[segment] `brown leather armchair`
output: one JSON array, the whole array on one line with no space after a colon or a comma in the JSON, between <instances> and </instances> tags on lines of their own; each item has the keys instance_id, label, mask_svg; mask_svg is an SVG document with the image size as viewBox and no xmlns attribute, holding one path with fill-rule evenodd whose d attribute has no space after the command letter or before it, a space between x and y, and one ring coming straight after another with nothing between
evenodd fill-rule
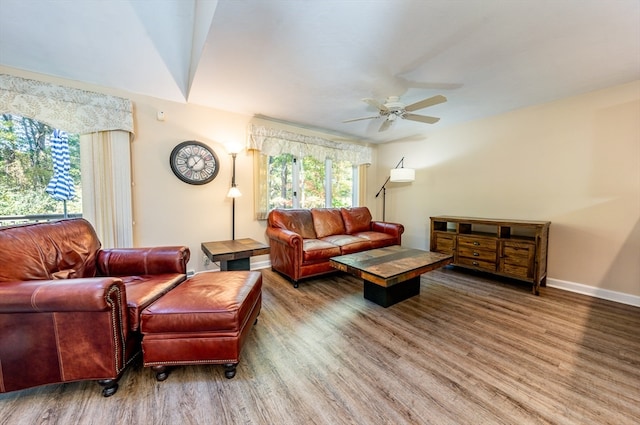
<instances>
[{"instance_id":1,"label":"brown leather armchair","mask_svg":"<svg viewBox=\"0 0 640 425\"><path fill-rule=\"evenodd\" d=\"M141 311L158 298L186 279L186 266L190 256L189 248L182 246L146 248L103 249L91 224L82 218L52 222L0 228L0 392L8 392L41 385L84 380L97 380L103 387L103 396L111 396L117 391L119 378L126 367L139 355L141 350L139 324Z\"/></svg>"}]
</instances>

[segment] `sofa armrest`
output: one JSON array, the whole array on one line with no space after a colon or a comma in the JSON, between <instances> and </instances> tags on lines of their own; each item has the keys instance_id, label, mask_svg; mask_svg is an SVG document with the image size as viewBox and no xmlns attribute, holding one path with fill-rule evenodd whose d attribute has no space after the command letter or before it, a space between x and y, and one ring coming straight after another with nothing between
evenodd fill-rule
<instances>
[{"instance_id":1,"label":"sofa armrest","mask_svg":"<svg viewBox=\"0 0 640 425\"><path fill-rule=\"evenodd\" d=\"M124 312L126 308L126 295L123 282L118 278L79 278L77 279L20 281L4 282L0 286L0 313L30 313L76 311L105 311L113 309L114 304L119 305L118 311ZM125 314L122 320L127 320Z\"/></svg>"},{"instance_id":2,"label":"sofa armrest","mask_svg":"<svg viewBox=\"0 0 640 425\"><path fill-rule=\"evenodd\" d=\"M117 379L138 351L138 336L129 332L125 289L122 280L117 278L78 278L76 279L17 281L0 282L0 314L2 325L2 336L0 340L3 356L0 392L11 391L53 383L69 382L89 379L100 380L105 397L117 390Z\"/></svg>"},{"instance_id":3,"label":"sofa armrest","mask_svg":"<svg viewBox=\"0 0 640 425\"><path fill-rule=\"evenodd\" d=\"M267 227L266 234L269 239L289 246L289 247L298 249L301 253L302 251L303 241L302 237L298 234L292 231L286 229Z\"/></svg>"},{"instance_id":4,"label":"sofa armrest","mask_svg":"<svg viewBox=\"0 0 640 425\"><path fill-rule=\"evenodd\" d=\"M404 227L402 224L396 223L376 221L371 221L371 230L385 233L394 236L397 240L397 244L401 246L401 236L404 231Z\"/></svg>"},{"instance_id":5,"label":"sofa armrest","mask_svg":"<svg viewBox=\"0 0 640 425\"><path fill-rule=\"evenodd\" d=\"M99 251L97 263L98 267L98 273L103 276L117 276L146 275L172 273L177 273L186 274L187 266L190 256L190 251L188 247L184 246L167 246L165 247L139 248L122 248L104 249Z\"/></svg>"},{"instance_id":6,"label":"sofa armrest","mask_svg":"<svg viewBox=\"0 0 640 425\"><path fill-rule=\"evenodd\" d=\"M268 238L270 247L270 257L272 269L284 274L294 281L297 281L300 277L300 270L303 260L303 239L301 235L289 230L280 228L269 227L265 230Z\"/></svg>"}]
</instances>

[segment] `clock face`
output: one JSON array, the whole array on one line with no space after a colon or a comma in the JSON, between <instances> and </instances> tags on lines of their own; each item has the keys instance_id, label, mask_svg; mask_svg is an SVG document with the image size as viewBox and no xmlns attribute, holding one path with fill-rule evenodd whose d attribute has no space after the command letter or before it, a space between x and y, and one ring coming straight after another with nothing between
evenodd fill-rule
<instances>
[{"instance_id":1,"label":"clock face","mask_svg":"<svg viewBox=\"0 0 640 425\"><path fill-rule=\"evenodd\" d=\"M194 141L186 141L177 145L172 151L170 157L170 166L175 175L181 180L187 183L198 185L205 184L213 180L219 172L219 162L215 153L207 146L200 142Z\"/></svg>"}]
</instances>

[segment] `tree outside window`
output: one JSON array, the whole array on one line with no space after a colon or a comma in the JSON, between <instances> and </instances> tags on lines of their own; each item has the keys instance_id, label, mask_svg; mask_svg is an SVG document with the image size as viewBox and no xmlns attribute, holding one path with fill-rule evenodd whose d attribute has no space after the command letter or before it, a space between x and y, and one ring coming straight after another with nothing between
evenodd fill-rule
<instances>
[{"instance_id":1,"label":"tree outside window","mask_svg":"<svg viewBox=\"0 0 640 425\"><path fill-rule=\"evenodd\" d=\"M353 194L356 181L353 165L347 161L319 160L310 156L305 157L300 160L291 154L282 154L275 156L269 156L268 161L267 187L268 193L268 206L269 210L276 208L308 208L331 207L348 207L353 206Z\"/></svg>"},{"instance_id":2,"label":"tree outside window","mask_svg":"<svg viewBox=\"0 0 640 425\"><path fill-rule=\"evenodd\" d=\"M46 124L29 118L10 114L1 114L0 119L0 216L61 214L65 211L63 202L53 199L45 190L53 174L53 164L51 150L51 137L54 129ZM77 214L82 212L82 195L80 168L80 147L78 134L68 134L68 140L71 163L70 173L74 182L76 194L75 198L67 202L68 214Z\"/></svg>"}]
</instances>

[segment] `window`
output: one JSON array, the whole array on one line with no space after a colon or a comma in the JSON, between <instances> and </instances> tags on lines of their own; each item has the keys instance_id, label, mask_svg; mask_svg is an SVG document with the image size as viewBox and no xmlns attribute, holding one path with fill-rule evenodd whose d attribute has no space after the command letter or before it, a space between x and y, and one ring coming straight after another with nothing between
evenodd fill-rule
<instances>
[{"instance_id":1,"label":"window","mask_svg":"<svg viewBox=\"0 0 640 425\"><path fill-rule=\"evenodd\" d=\"M131 100L4 74L0 74L0 110L32 117L59 129L80 135L82 154L81 167L83 174L82 202L78 195L78 207L82 203L82 216L92 223L104 247L133 247L133 225L131 199L131 157L130 142L133 135L133 105ZM78 186L76 194L82 193ZM0 172L6 170L0 165Z\"/></svg>"},{"instance_id":2,"label":"window","mask_svg":"<svg viewBox=\"0 0 640 425\"><path fill-rule=\"evenodd\" d=\"M307 156L300 159L291 154L282 154L267 157L267 179L268 209L281 208L349 207L356 204L358 179L356 169L350 162L346 161L319 160L311 156Z\"/></svg>"},{"instance_id":3,"label":"window","mask_svg":"<svg viewBox=\"0 0 640 425\"><path fill-rule=\"evenodd\" d=\"M55 129L44 123L29 118L11 114L1 114L0 119L0 216L53 215L64 215L65 210L72 215L82 214L82 207L80 165L80 147L78 134L65 134L68 142L70 165L69 175L73 181L75 192L73 199L66 201L55 200L46 190L54 174L52 147L52 139Z\"/></svg>"},{"instance_id":4,"label":"window","mask_svg":"<svg viewBox=\"0 0 640 425\"><path fill-rule=\"evenodd\" d=\"M276 208L348 207L360 205L360 186L365 183L364 170L366 165L371 163L372 149L359 143L329 140L321 137L305 135L285 130L259 125L260 121L249 125L247 147L254 154L254 199L255 217L259 220L267 219L269 211Z\"/></svg>"}]
</instances>

